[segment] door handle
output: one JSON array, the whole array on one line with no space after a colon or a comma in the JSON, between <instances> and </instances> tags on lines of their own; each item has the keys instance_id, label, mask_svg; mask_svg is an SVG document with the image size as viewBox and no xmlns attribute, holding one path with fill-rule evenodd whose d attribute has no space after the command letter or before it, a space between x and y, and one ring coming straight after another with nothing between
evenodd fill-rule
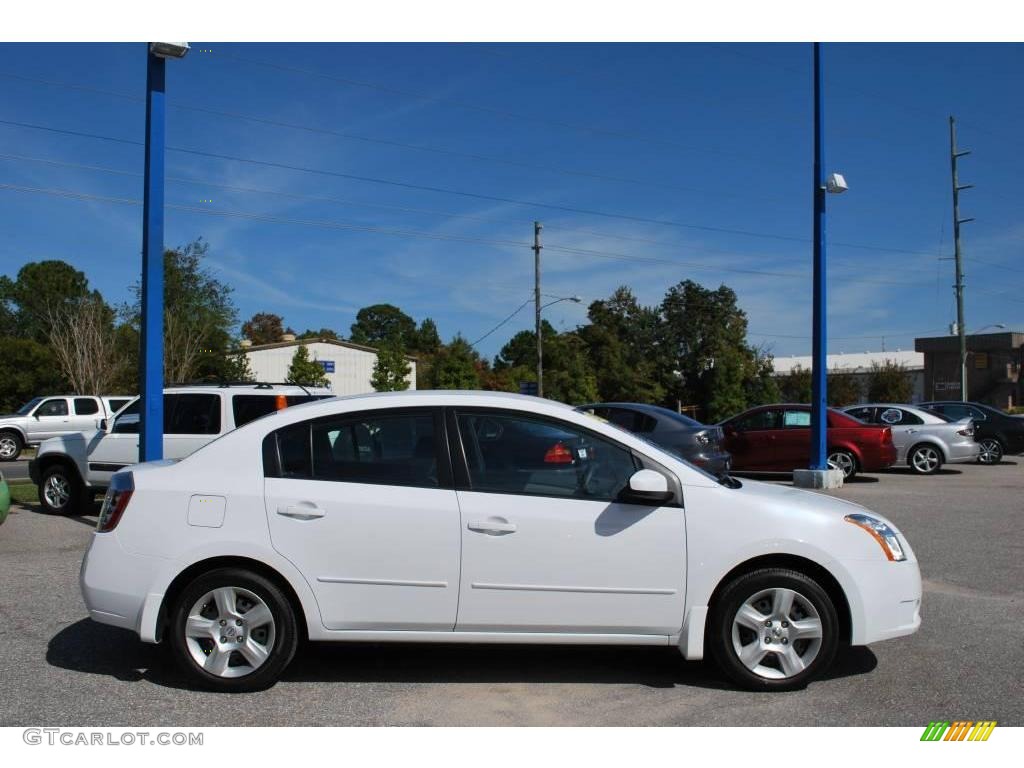
<instances>
[{"instance_id":1,"label":"door handle","mask_svg":"<svg viewBox=\"0 0 1024 768\"><path fill-rule=\"evenodd\" d=\"M282 507L278 507L277 514L282 516L300 520L310 520L324 517L326 513L323 509L315 505L309 504L300 504L298 505L290 505Z\"/></svg>"},{"instance_id":2,"label":"door handle","mask_svg":"<svg viewBox=\"0 0 1024 768\"><path fill-rule=\"evenodd\" d=\"M482 521L472 521L467 524L467 528L470 530L490 534L502 534L515 532L517 528L515 524L505 520L484 520Z\"/></svg>"}]
</instances>

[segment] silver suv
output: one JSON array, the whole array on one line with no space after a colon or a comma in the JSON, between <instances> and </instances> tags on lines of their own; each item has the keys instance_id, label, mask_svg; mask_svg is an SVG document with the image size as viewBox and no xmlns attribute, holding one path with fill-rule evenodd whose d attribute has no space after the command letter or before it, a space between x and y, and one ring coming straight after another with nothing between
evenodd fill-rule
<instances>
[{"instance_id":1,"label":"silver suv","mask_svg":"<svg viewBox=\"0 0 1024 768\"><path fill-rule=\"evenodd\" d=\"M29 465L30 478L39 486L39 502L46 511L58 514L78 513L85 510L96 494L105 491L113 474L125 467L139 462L139 399L135 398L111 419L105 420L88 433L65 435L47 440L40 445L36 457ZM208 385L165 388L164 393L164 427L163 454L165 459L182 459L220 436L259 417L289 406L333 396L329 390L309 388L288 384L247 384L243 385Z\"/></svg>"},{"instance_id":2,"label":"silver suv","mask_svg":"<svg viewBox=\"0 0 1024 768\"><path fill-rule=\"evenodd\" d=\"M13 414L0 416L0 461L12 461L18 458L24 448L37 445L48 438L79 432L93 432L99 420L108 418L133 400L133 396L101 396L66 395L33 398Z\"/></svg>"}]
</instances>

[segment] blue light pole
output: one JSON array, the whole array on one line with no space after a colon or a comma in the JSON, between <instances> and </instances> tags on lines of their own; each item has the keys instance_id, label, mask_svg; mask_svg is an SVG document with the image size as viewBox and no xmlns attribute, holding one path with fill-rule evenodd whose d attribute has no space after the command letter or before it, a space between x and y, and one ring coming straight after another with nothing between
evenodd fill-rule
<instances>
[{"instance_id":1,"label":"blue light pole","mask_svg":"<svg viewBox=\"0 0 1024 768\"><path fill-rule=\"evenodd\" d=\"M822 100L822 65L819 42L813 45L814 72L813 81L814 100L813 237L813 315L811 435L810 470L827 470L827 309L826 296L827 290L825 248L825 193L823 136L824 126L824 112Z\"/></svg>"},{"instance_id":2,"label":"blue light pole","mask_svg":"<svg viewBox=\"0 0 1024 768\"><path fill-rule=\"evenodd\" d=\"M140 394L140 424L139 455L140 461L160 460L163 456L163 326L164 296L163 249L165 122L165 66L167 57L182 58L188 51L188 43L150 43L147 47L146 137L145 142L141 320L139 368Z\"/></svg>"}]
</instances>

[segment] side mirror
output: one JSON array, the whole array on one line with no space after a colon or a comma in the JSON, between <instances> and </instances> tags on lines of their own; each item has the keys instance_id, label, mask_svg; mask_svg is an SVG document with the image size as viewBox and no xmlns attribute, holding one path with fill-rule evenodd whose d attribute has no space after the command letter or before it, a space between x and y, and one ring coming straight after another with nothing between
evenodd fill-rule
<instances>
[{"instance_id":1,"label":"side mirror","mask_svg":"<svg viewBox=\"0 0 1024 768\"><path fill-rule=\"evenodd\" d=\"M100 431L107 432L108 430L108 422L106 418L98 419L98 428Z\"/></svg>"},{"instance_id":2,"label":"side mirror","mask_svg":"<svg viewBox=\"0 0 1024 768\"><path fill-rule=\"evenodd\" d=\"M39 411L39 409L38 409L33 413L33 417L37 420L41 420L41 415Z\"/></svg>"},{"instance_id":3,"label":"side mirror","mask_svg":"<svg viewBox=\"0 0 1024 768\"><path fill-rule=\"evenodd\" d=\"M669 488L667 478L658 472L648 469L643 469L634 473L630 478L627 485L620 494L620 501L627 503L642 504L652 506L660 505L673 500L674 494Z\"/></svg>"}]
</instances>

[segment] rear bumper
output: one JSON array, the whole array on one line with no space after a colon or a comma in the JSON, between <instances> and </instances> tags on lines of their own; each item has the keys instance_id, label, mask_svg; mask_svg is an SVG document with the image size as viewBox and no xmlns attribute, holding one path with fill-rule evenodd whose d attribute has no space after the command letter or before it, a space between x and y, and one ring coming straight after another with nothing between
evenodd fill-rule
<instances>
[{"instance_id":1,"label":"rear bumper","mask_svg":"<svg viewBox=\"0 0 1024 768\"><path fill-rule=\"evenodd\" d=\"M80 574L80 589L91 618L98 622L131 630L139 634L150 587L155 581L162 562L156 558L131 554L123 550L114 532L106 533L93 533L91 542L83 559Z\"/></svg>"},{"instance_id":2,"label":"rear bumper","mask_svg":"<svg viewBox=\"0 0 1024 768\"><path fill-rule=\"evenodd\" d=\"M980 444L972 440L963 440L948 445L948 450L946 459L947 463L964 463L976 461L981 451Z\"/></svg>"}]
</instances>

